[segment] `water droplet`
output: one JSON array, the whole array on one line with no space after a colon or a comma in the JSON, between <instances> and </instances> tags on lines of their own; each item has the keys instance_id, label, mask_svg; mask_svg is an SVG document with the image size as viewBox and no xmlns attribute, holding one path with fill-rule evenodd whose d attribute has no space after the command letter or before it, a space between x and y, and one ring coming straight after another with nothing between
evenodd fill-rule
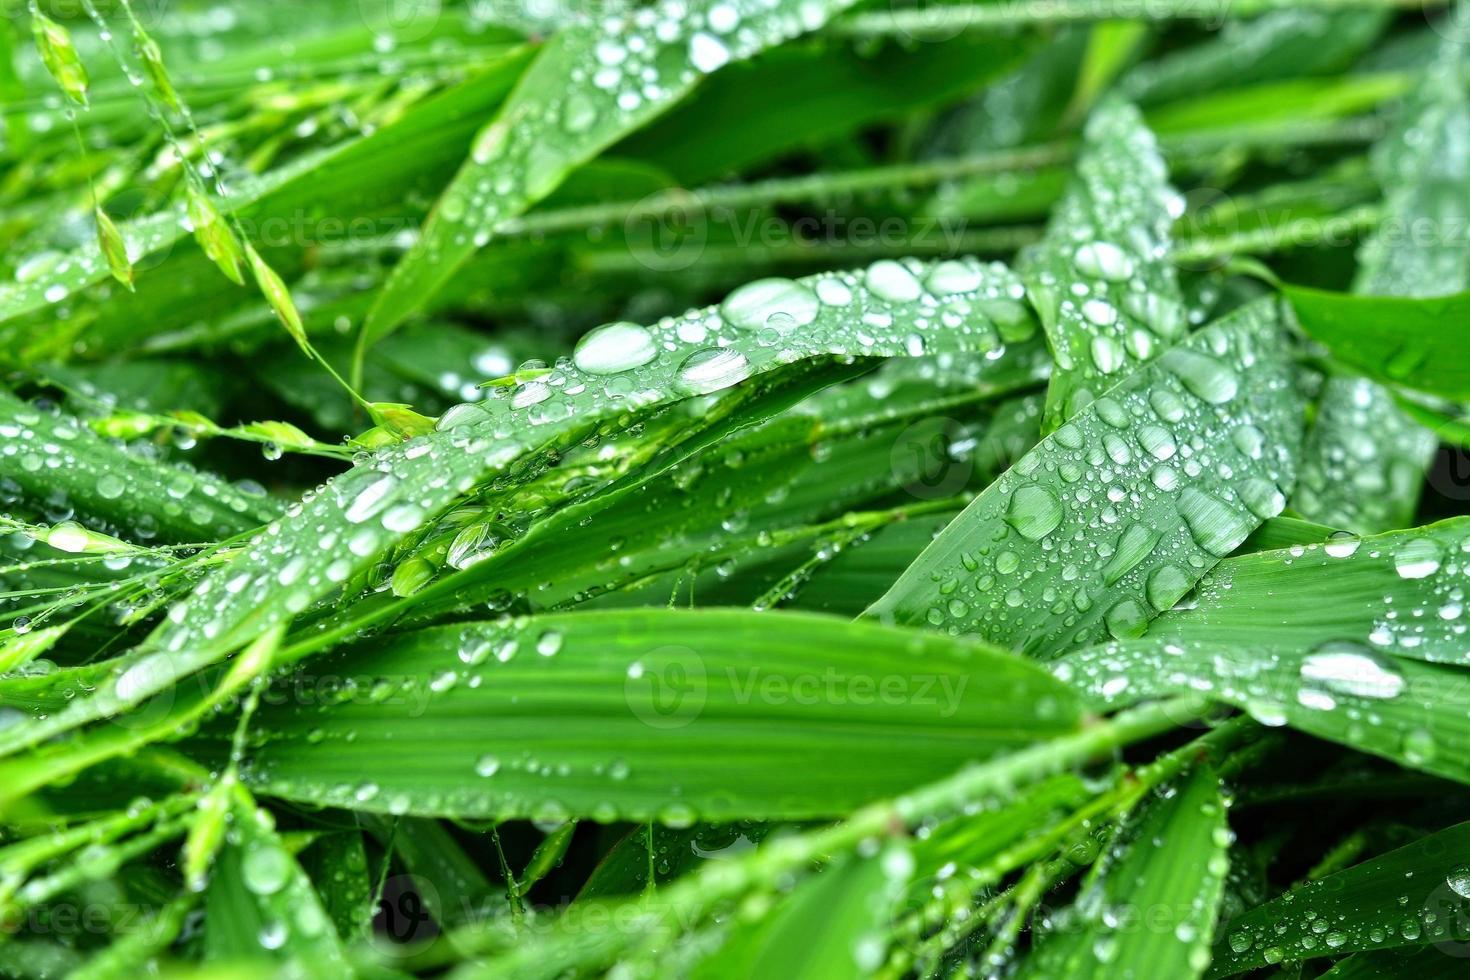
<instances>
[{"instance_id":1,"label":"water droplet","mask_svg":"<svg viewBox=\"0 0 1470 980\"><path fill-rule=\"evenodd\" d=\"M904 265L892 260L879 260L868 267L865 273L864 281L867 288L875 295L882 299L896 303L905 303L914 301L922 294L923 289L919 281Z\"/></svg>"},{"instance_id":2,"label":"water droplet","mask_svg":"<svg viewBox=\"0 0 1470 980\"><path fill-rule=\"evenodd\" d=\"M656 356L657 350L652 335L641 325L624 321L598 326L583 336L574 349L573 362L578 369L588 374L602 376L620 373L646 364Z\"/></svg>"},{"instance_id":3,"label":"water droplet","mask_svg":"<svg viewBox=\"0 0 1470 980\"><path fill-rule=\"evenodd\" d=\"M1078 271L1087 277L1115 281L1127 280L1133 273L1134 268L1132 260L1126 252L1118 246L1109 242L1089 242L1079 247L1075 252L1073 261Z\"/></svg>"},{"instance_id":4,"label":"water droplet","mask_svg":"<svg viewBox=\"0 0 1470 980\"><path fill-rule=\"evenodd\" d=\"M1012 493L1004 521L1029 540L1040 540L1057 528L1063 517L1063 506L1051 491L1039 486L1025 485Z\"/></svg>"},{"instance_id":5,"label":"water droplet","mask_svg":"<svg viewBox=\"0 0 1470 980\"><path fill-rule=\"evenodd\" d=\"M1416 538L1405 543L1396 550L1393 557L1395 569L1400 577L1406 579L1418 579L1427 577L1439 570L1442 559L1442 550L1437 542L1428 538Z\"/></svg>"},{"instance_id":6,"label":"water droplet","mask_svg":"<svg viewBox=\"0 0 1470 980\"><path fill-rule=\"evenodd\" d=\"M387 505L391 493L397 485L397 478L390 475L383 475L360 491L344 512L344 518L351 523L360 523L375 515Z\"/></svg>"},{"instance_id":7,"label":"water droplet","mask_svg":"<svg viewBox=\"0 0 1470 980\"><path fill-rule=\"evenodd\" d=\"M1097 370L1103 374L1110 374L1118 370L1125 362L1126 358L1122 345L1112 337L1104 335L1093 336L1090 345L1090 351L1092 360Z\"/></svg>"},{"instance_id":8,"label":"water droplet","mask_svg":"<svg viewBox=\"0 0 1470 980\"><path fill-rule=\"evenodd\" d=\"M730 61L731 53L724 43L717 38L705 32L697 32L689 40L689 62L699 72L708 74L717 70Z\"/></svg>"},{"instance_id":9,"label":"water droplet","mask_svg":"<svg viewBox=\"0 0 1470 980\"><path fill-rule=\"evenodd\" d=\"M1210 404L1222 404L1234 398L1238 390L1239 380L1233 369L1210 356L1183 347L1172 349L1163 356L1162 361L1193 395Z\"/></svg>"},{"instance_id":10,"label":"water droplet","mask_svg":"<svg viewBox=\"0 0 1470 980\"><path fill-rule=\"evenodd\" d=\"M821 304L816 294L803 285L789 279L769 278L747 283L730 293L720 307L721 316L735 327L747 330L759 330L770 326L784 331L807 325L815 320L820 310ZM784 314L784 318L772 319L778 314Z\"/></svg>"},{"instance_id":11,"label":"water droplet","mask_svg":"<svg viewBox=\"0 0 1470 980\"><path fill-rule=\"evenodd\" d=\"M274 894L284 887L289 878L291 867L290 858L282 849L272 846L258 846L247 851L241 863L241 874L246 887L255 894L263 896Z\"/></svg>"},{"instance_id":12,"label":"water droplet","mask_svg":"<svg viewBox=\"0 0 1470 980\"><path fill-rule=\"evenodd\" d=\"M1350 641L1332 641L1318 647L1301 662L1300 673L1303 683L1317 689L1331 693L1378 699L1392 699L1402 692L1405 682L1403 676L1390 664L1368 649Z\"/></svg>"},{"instance_id":13,"label":"water droplet","mask_svg":"<svg viewBox=\"0 0 1470 980\"><path fill-rule=\"evenodd\" d=\"M1110 635L1117 639L1135 638L1143 635L1147 628L1149 617L1148 611L1136 600L1126 599L1113 606L1105 615L1105 624Z\"/></svg>"},{"instance_id":14,"label":"water droplet","mask_svg":"<svg viewBox=\"0 0 1470 980\"><path fill-rule=\"evenodd\" d=\"M1245 517L1215 496L1187 485L1180 493L1179 510L1196 543L1205 551L1217 557L1223 557L1235 549L1249 534L1254 526Z\"/></svg>"},{"instance_id":15,"label":"water droplet","mask_svg":"<svg viewBox=\"0 0 1470 980\"><path fill-rule=\"evenodd\" d=\"M1149 603L1156 609L1162 611L1170 609L1188 592L1192 585L1192 580L1182 569L1172 564L1163 564L1150 573L1145 588Z\"/></svg>"},{"instance_id":16,"label":"water droplet","mask_svg":"<svg viewBox=\"0 0 1470 980\"><path fill-rule=\"evenodd\" d=\"M751 370L748 360L741 352L732 349L706 348L689 355L678 370L678 384L688 394L707 394L727 388L748 378Z\"/></svg>"}]
</instances>

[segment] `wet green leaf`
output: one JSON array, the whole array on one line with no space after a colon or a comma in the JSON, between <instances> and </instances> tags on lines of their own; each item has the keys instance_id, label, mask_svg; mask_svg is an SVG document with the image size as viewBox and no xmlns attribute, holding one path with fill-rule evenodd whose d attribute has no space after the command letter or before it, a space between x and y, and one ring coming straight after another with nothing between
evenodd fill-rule
<instances>
[{"instance_id":1,"label":"wet green leaf","mask_svg":"<svg viewBox=\"0 0 1470 980\"><path fill-rule=\"evenodd\" d=\"M1241 543L1263 520L1280 514L1293 475L1301 407L1283 362L1276 308L1263 300L1196 334L1148 367L1124 380L1033 449L954 520L867 613L881 620L977 636L1043 656L1112 636L1141 635L1151 618L1173 606L1211 566Z\"/></svg>"}]
</instances>

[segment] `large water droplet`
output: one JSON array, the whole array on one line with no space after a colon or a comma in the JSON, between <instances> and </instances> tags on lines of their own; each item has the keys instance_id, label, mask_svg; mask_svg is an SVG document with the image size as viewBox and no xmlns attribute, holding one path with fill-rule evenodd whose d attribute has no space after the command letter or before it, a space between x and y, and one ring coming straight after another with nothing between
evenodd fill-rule
<instances>
[{"instance_id":1,"label":"large water droplet","mask_svg":"<svg viewBox=\"0 0 1470 980\"><path fill-rule=\"evenodd\" d=\"M1302 681L1311 687L1332 693L1379 699L1394 698L1403 691L1405 679L1391 664L1368 649L1350 641L1332 641L1318 647L1302 661L1300 672Z\"/></svg>"},{"instance_id":2,"label":"large water droplet","mask_svg":"<svg viewBox=\"0 0 1470 980\"><path fill-rule=\"evenodd\" d=\"M875 295L890 302L902 303L915 301L922 293L922 287L918 280L904 265L892 260L880 260L869 266L865 273L865 285Z\"/></svg>"},{"instance_id":3,"label":"large water droplet","mask_svg":"<svg viewBox=\"0 0 1470 980\"><path fill-rule=\"evenodd\" d=\"M772 326L778 326L788 330L809 324L815 320L820 309L820 303L816 294L805 286L789 279L769 278L747 283L730 293L720 307L721 316L735 327L748 330L757 330ZM775 314L785 314L773 322Z\"/></svg>"},{"instance_id":4,"label":"large water droplet","mask_svg":"<svg viewBox=\"0 0 1470 980\"><path fill-rule=\"evenodd\" d=\"M1222 404L1234 398L1238 390L1239 380L1233 369L1212 357L1195 351L1182 348L1175 348L1164 355L1162 360L1167 368L1182 382L1186 389L1202 400L1212 404Z\"/></svg>"},{"instance_id":5,"label":"large water droplet","mask_svg":"<svg viewBox=\"0 0 1470 980\"><path fill-rule=\"evenodd\" d=\"M1040 486L1026 485L1017 489L1010 498L1005 520L1023 536L1031 540L1038 540L1050 533L1060 524L1064 513L1061 502L1048 490Z\"/></svg>"},{"instance_id":6,"label":"large water droplet","mask_svg":"<svg viewBox=\"0 0 1470 980\"><path fill-rule=\"evenodd\" d=\"M705 348L688 356L678 370L677 382L684 391L691 394L707 394L727 388L749 377L751 369L748 361L742 353L733 349Z\"/></svg>"},{"instance_id":7,"label":"large water droplet","mask_svg":"<svg viewBox=\"0 0 1470 980\"><path fill-rule=\"evenodd\" d=\"M1074 254L1074 263L1079 272L1087 277L1115 281L1125 280L1132 275L1134 266L1131 258L1122 248L1109 242L1089 242L1079 247Z\"/></svg>"},{"instance_id":8,"label":"large water droplet","mask_svg":"<svg viewBox=\"0 0 1470 980\"><path fill-rule=\"evenodd\" d=\"M1396 548L1393 557L1395 570L1402 579L1420 579L1435 573L1440 567L1442 559L1442 551L1438 543L1428 538L1415 538Z\"/></svg>"},{"instance_id":9,"label":"large water droplet","mask_svg":"<svg viewBox=\"0 0 1470 980\"><path fill-rule=\"evenodd\" d=\"M255 894L264 896L276 893L287 884L291 868L289 855L276 846L260 846L249 850L244 856L241 867L242 878L247 888Z\"/></svg>"},{"instance_id":10,"label":"large water droplet","mask_svg":"<svg viewBox=\"0 0 1470 980\"><path fill-rule=\"evenodd\" d=\"M1254 525L1244 516L1216 497L1191 486L1186 486L1180 493L1179 510L1195 541L1202 549L1217 557L1224 557L1245 540Z\"/></svg>"},{"instance_id":11,"label":"large water droplet","mask_svg":"<svg viewBox=\"0 0 1470 980\"><path fill-rule=\"evenodd\" d=\"M652 360L658 352L652 336L646 328L638 324L624 321L606 324L589 331L577 344L573 354L573 362L577 368L589 374L599 376L615 374L642 366Z\"/></svg>"},{"instance_id":12,"label":"large water droplet","mask_svg":"<svg viewBox=\"0 0 1470 980\"><path fill-rule=\"evenodd\" d=\"M383 475L360 491L348 506L343 515L346 520L353 523L360 523L375 515L387 505L392 490L397 486L397 478L390 475Z\"/></svg>"}]
</instances>

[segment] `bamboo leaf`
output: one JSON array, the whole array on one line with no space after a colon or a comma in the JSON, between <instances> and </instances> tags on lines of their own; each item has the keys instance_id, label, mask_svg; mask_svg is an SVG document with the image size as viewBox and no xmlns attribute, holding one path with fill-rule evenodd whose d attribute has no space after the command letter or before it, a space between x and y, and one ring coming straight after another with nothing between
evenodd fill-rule
<instances>
[{"instance_id":1,"label":"bamboo leaf","mask_svg":"<svg viewBox=\"0 0 1470 980\"><path fill-rule=\"evenodd\" d=\"M1354 299L1291 287L1286 290L1305 329L1342 360L1378 380L1456 390L1467 387L1454 366L1461 360L1443 346L1444 331L1429 309L1454 300L1422 300L1470 288L1470 262L1451 228L1464 227L1470 216L1464 203L1470 184L1470 102L1460 81L1464 46L1448 40L1410 100L1400 129L1375 146L1374 163L1388 200L1380 227L1362 248L1354 292L1367 295ZM1409 525L1423 480L1436 440L1398 406L1388 391L1363 379L1333 379L1327 384L1303 457L1300 498L1293 505L1311 520L1368 533ZM1407 317L1384 327L1381 317L1390 308ZM1373 440L1363 440L1365 430L1381 434ZM1404 232L1419 229L1413 241Z\"/></svg>"},{"instance_id":2,"label":"bamboo leaf","mask_svg":"<svg viewBox=\"0 0 1470 980\"><path fill-rule=\"evenodd\" d=\"M1273 726L1285 725L1420 770L1461 782L1470 782L1470 769L1465 762L1470 743L1470 727L1466 721L1466 684L1470 677L1463 669L1377 653L1349 641L1333 641L1313 648L1224 646L1214 643L1165 641L1146 638L1079 651L1057 664L1057 673L1088 695L1094 708L1117 707L1142 699L1187 691L1200 692L1246 710L1261 723Z\"/></svg>"},{"instance_id":3,"label":"bamboo leaf","mask_svg":"<svg viewBox=\"0 0 1470 980\"><path fill-rule=\"evenodd\" d=\"M36 502L59 497L80 514L135 540L210 541L252 530L279 514L279 509L268 497L243 491L214 476L179 467L168 467L128 452L95 435L83 422L33 406L4 391L0 391L0 458L7 459L6 477L19 487L23 498Z\"/></svg>"},{"instance_id":4,"label":"bamboo leaf","mask_svg":"<svg viewBox=\"0 0 1470 980\"><path fill-rule=\"evenodd\" d=\"M1238 546L1261 521L1279 514L1292 481L1301 412L1283 357L1275 307L1262 300L1194 335L1151 366L1127 378L1036 447L958 516L867 612L882 621L976 634L991 642L1043 655L1113 636L1140 635L1155 615L1172 607L1215 562Z\"/></svg>"},{"instance_id":5,"label":"bamboo leaf","mask_svg":"<svg viewBox=\"0 0 1470 980\"><path fill-rule=\"evenodd\" d=\"M825 817L1078 725L1066 687L1022 659L966 641L802 614L719 611L630 610L541 616L521 623L469 625L427 629L320 660L305 674L262 699L248 780L261 794L372 811L467 817L621 820L659 819L676 826L697 820ZM352 677L333 704L292 698L291 690L321 690L322 677Z\"/></svg>"},{"instance_id":6,"label":"bamboo leaf","mask_svg":"<svg viewBox=\"0 0 1470 980\"><path fill-rule=\"evenodd\" d=\"M1316 419L1305 440L1299 481L1292 507L1315 522L1368 534L1411 525L1427 466L1437 445L1436 436L1409 417L1396 403L1389 392L1366 378L1330 377L1317 407Z\"/></svg>"},{"instance_id":7,"label":"bamboo leaf","mask_svg":"<svg viewBox=\"0 0 1470 980\"><path fill-rule=\"evenodd\" d=\"M1421 528L1365 537L1341 533L1320 543L1303 544L1226 559L1209 574L1188 602L1158 618L1149 629L1149 637L1217 643L1229 646L1270 645L1304 650L1331 641L1349 641L1397 656L1450 664L1465 664L1464 577L1468 568L1464 546L1470 539L1470 521L1458 518Z\"/></svg>"},{"instance_id":8,"label":"bamboo leaf","mask_svg":"<svg viewBox=\"0 0 1470 980\"><path fill-rule=\"evenodd\" d=\"M1116 382L1181 338L1187 326L1176 270L1170 259L1170 231L1180 199L1168 184L1164 160L1135 107L1111 100L1098 109L1087 124L1085 144L1070 189L1053 212L1046 239L1023 254L1020 268L1056 359L1042 430L1050 433Z\"/></svg>"},{"instance_id":9,"label":"bamboo leaf","mask_svg":"<svg viewBox=\"0 0 1470 980\"><path fill-rule=\"evenodd\" d=\"M861 273L822 274L803 281L764 279L735 290L719 308L696 310L648 328L619 321L584 335L569 361L546 374L507 388L497 400L461 404L440 418L437 432L385 450L327 484L289 516L266 527L238 557L203 580L141 647L113 666L113 678L93 695L26 725L0 728L0 754L137 704L179 679L221 659L262 631L287 622L367 567L382 551L461 497L518 465L533 475L546 464L525 456L531 449L563 448L624 430L663 406L718 392L801 360L827 355L868 357L967 352L1000 353L1005 347L993 317L1013 327L1031 322L1015 298L1020 286L1006 269L966 260L929 265L882 260ZM150 664L119 692L118 679L140 662Z\"/></svg>"},{"instance_id":10,"label":"bamboo leaf","mask_svg":"<svg viewBox=\"0 0 1470 980\"><path fill-rule=\"evenodd\" d=\"M484 245L502 220L512 218L551 193L573 169L625 135L651 121L692 90L703 76L819 26L853 0L758 2L737 0L717 4L699 3L697 19L676 5L650 7L636 14L615 15L568 27L548 41L496 117L476 137L469 157L440 198L413 249L401 260L374 304L360 335L360 350L370 346L431 298L475 250Z\"/></svg>"},{"instance_id":11,"label":"bamboo leaf","mask_svg":"<svg viewBox=\"0 0 1470 980\"><path fill-rule=\"evenodd\" d=\"M877 854L865 857L854 856L808 878L755 924L737 922L718 950L695 967L691 975L702 980L764 976L799 976L816 980L844 980L874 975L886 951L883 927L914 865L904 843L890 842Z\"/></svg>"},{"instance_id":12,"label":"bamboo leaf","mask_svg":"<svg viewBox=\"0 0 1470 980\"><path fill-rule=\"evenodd\" d=\"M1470 921L1466 917L1470 876L1463 857L1470 842L1470 824L1462 823L1304 886L1227 922L1216 945L1211 977L1223 977L1285 961L1297 961L1361 951L1437 945L1446 959L1458 959L1470 937Z\"/></svg>"},{"instance_id":13,"label":"bamboo leaf","mask_svg":"<svg viewBox=\"0 0 1470 980\"><path fill-rule=\"evenodd\" d=\"M1050 931L1040 937L1038 949L1024 961L1020 974L1024 978L1143 978L1148 977L1199 978L1210 963L1209 951L1229 862L1226 851L1231 838L1219 779L1208 765L1202 765L1146 803L1142 811L1093 869L1075 904L1060 912Z\"/></svg>"},{"instance_id":14,"label":"bamboo leaf","mask_svg":"<svg viewBox=\"0 0 1470 980\"><path fill-rule=\"evenodd\" d=\"M348 972L345 957L331 921L307 877L274 828L272 818L237 787L229 839L220 856L205 897L205 959L219 961L266 959L282 971L331 971L338 976Z\"/></svg>"},{"instance_id":15,"label":"bamboo leaf","mask_svg":"<svg viewBox=\"0 0 1470 980\"><path fill-rule=\"evenodd\" d=\"M1303 329L1330 350L1335 358L1355 371L1388 385L1404 387L1455 400L1470 400L1470 358L1465 357L1463 331L1459 327L1470 318L1470 293L1430 297L1349 295L1289 285L1284 290ZM1470 259L1466 259L1466 275L1470 275ZM1467 118L1467 138L1470 138L1470 118Z\"/></svg>"}]
</instances>

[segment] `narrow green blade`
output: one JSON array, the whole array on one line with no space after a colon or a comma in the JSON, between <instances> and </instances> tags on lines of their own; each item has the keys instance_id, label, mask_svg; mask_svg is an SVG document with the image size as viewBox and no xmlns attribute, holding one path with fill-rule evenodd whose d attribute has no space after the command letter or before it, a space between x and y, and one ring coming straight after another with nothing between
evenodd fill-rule
<instances>
[{"instance_id":1,"label":"narrow green blade","mask_svg":"<svg viewBox=\"0 0 1470 980\"><path fill-rule=\"evenodd\" d=\"M591 817L600 821L660 819L676 826L702 820L829 817L953 771L963 765L1075 729L1078 717L1072 692L1031 662L971 642L806 614L710 610L628 610L541 616L517 623L444 626L371 643L320 660L265 701L296 690L326 691L335 678L343 695L326 704L311 696L262 706L251 728L258 736L247 780L263 794L369 811L467 817Z\"/></svg>"},{"instance_id":2,"label":"narrow green blade","mask_svg":"<svg viewBox=\"0 0 1470 980\"><path fill-rule=\"evenodd\" d=\"M1165 977L1180 980L1198 978L1208 966L1217 913L1229 864L1227 849L1231 839L1219 779L1210 767L1202 765L1148 801L1139 816L1094 868L1075 904L1058 914L1053 933L1040 936L1037 949L1023 964L1019 975L1027 980L1070 980L1075 977L1102 980L1148 980Z\"/></svg>"},{"instance_id":3,"label":"narrow green blade","mask_svg":"<svg viewBox=\"0 0 1470 980\"><path fill-rule=\"evenodd\" d=\"M1043 420L1043 433L1052 431L1125 376L1181 338L1187 326L1177 273L1170 257L1170 229L1181 200L1167 182L1167 170L1154 138L1133 106L1110 100L1092 115L1071 187L1054 210L1045 239L1023 254L1019 267L1044 327L1056 361Z\"/></svg>"},{"instance_id":4,"label":"narrow green blade","mask_svg":"<svg viewBox=\"0 0 1470 980\"><path fill-rule=\"evenodd\" d=\"M474 251L486 244L500 222L516 216L551 193L573 169L661 114L693 90L704 75L818 27L855 0L725 0L719 4L700 0L691 12L676 4L649 6L632 13L595 16L566 28L548 41L494 120L477 137L470 156L441 196L411 251L400 261L377 298L360 335L360 348L368 347L428 301Z\"/></svg>"},{"instance_id":5,"label":"narrow green blade","mask_svg":"<svg viewBox=\"0 0 1470 980\"><path fill-rule=\"evenodd\" d=\"M1172 607L1215 562L1238 546L1261 521L1279 514L1293 478L1302 412L1283 350L1275 305L1262 300L1197 333L1153 364L1126 379L1037 446L963 511L866 613L883 621L977 635L991 642L1045 656L1112 636L1140 635L1152 617Z\"/></svg>"},{"instance_id":6,"label":"narrow green blade","mask_svg":"<svg viewBox=\"0 0 1470 980\"><path fill-rule=\"evenodd\" d=\"M1470 824L1462 823L1428 836L1409 845L1305 885L1231 920L1222 928L1222 937L1217 943L1211 977L1229 976L1277 963L1408 946L1440 946L1436 953L1461 962L1470 936ZM1417 971L1392 976L1421 976Z\"/></svg>"}]
</instances>

